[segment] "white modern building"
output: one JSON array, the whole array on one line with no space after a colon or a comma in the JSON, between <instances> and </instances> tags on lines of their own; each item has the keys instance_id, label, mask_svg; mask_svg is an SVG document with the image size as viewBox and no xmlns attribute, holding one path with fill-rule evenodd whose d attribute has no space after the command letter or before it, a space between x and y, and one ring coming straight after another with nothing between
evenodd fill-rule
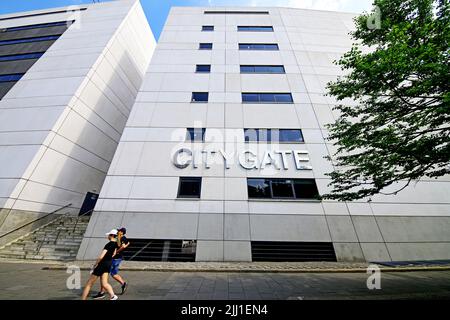
<instances>
[{"instance_id":1,"label":"white modern building","mask_svg":"<svg viewBox=\"0 0 450 320\"><path fill-rule=\"evenodd\" d=\"M450 182L448 177L437 180L422 180L395 196L376 196L369 201L340 202L320 200L316 195L327 193L329 180L325 173L332 171L332 165L323 157L333 152L333 146L324 139L327 135L326 124L334 121L338 115L331 109L336 101L324 95L326 83L342 73L332 62L351 47L348 33L353 27L354 14L283 8L228 7L224 8L176 7L171 10L109 170L93 215L78 255L78 259L92 259L104 243L104 231L113 227L126 226L134 247L129 255L138 260L224 261L299 260L382 261L450 259Z\"/></svg>"},{"instance_id":2,"label":"white modern building","mask_svg":"<svg viewBox=\"0 0 450 320\"><path fill-rule=\"evenodd\" d=\"M84 210L94 203L101 188L147 68L155 45L154 38L139 2L126 0L20 13L0 16L0 236L50 213L65 207L60 213L73 212L77 215L84 203ZM0 239L2 244L19 235L14 233ZM18 231L22 233L39 225L33 223L26 228Z\"/></svg>"},{"instance_id":3,"label":"white modern building","mask_svg":"<svg viewBox=\"0 0 450 320\"><path fill-rule=\"evenodd\" d=\"M334 146L327 140L326 125L339 117L332 108L337 102L325 95L326 84L342 73L332 62L352 47L348 33L353 27L354 14L285 8L235 7L172 7L157 47L139 2L126 0L0 16L0 244L20 235L10 231L53 212L89 213L95 203L95 209L78 253L78 259L94 259L105 242L104 233L112 228L125 226L132 244L126 252L127 258L137 260L182 261L388 261L450 259L450 179L422 180L397 194L350 202L323 201L319 196L329 192L327 173L334 168L324 157L334 153ZM39 226L33 223L20 232Z\"/></svg>"}]
</instances>

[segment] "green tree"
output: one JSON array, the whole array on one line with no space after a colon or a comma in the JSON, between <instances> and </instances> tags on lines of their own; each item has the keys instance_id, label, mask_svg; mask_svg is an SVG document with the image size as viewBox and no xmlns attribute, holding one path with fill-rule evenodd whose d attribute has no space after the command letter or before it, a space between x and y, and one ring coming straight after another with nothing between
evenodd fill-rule
<instances>
[{"instance_id":1,"label":"green tree","mask_svg":"<svg viewBox=\"0 0 450 320\"><path fill-rule=\"evenodd\" d=\"M377 194L389 194L382 189L393 184L395 194L413 182L425 177L435 178L450 173L450 56L449 43L450 38L449 1L415 0L375 0L372 12L363 14L355 18L356 28L351 34L354 43L352 49L335 62L346 73L335 81L328 84L328 94L335 97L339 104L334 107L340 115L336 122L328 126L330 132L329 139L336 147L336 153L328 159L333 161L335 168L330 174L332 191L323 198L342 200L354 200ZM343 105L342 100L348 98L356 100L356 106ZM379 25L374 29L374 14L379 14Z\"/></svg>"}]
</instances>

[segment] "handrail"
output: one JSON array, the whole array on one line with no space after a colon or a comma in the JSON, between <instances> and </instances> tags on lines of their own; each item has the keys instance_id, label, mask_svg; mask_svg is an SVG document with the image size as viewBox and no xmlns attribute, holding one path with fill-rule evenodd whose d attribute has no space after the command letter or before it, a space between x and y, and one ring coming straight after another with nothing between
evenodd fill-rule
<instances>
[{"instance_id":1,"label":"handrail","mask_svg":"<svg viewBox=\"0 0 450 320\"><path fill-rule=\"evenodd\" d=\"M47 242L48 236L52 235L57 232L56 238L55 239L53 243L56 245L61 233L61 230L57 229L52 232L52 233L45 235L43 239L40 242L38 246L35 251L35 254L38 255L43 245ZM72 233L74 232L79 221L79 218L88 214L94 211L94 209L92 209L82 214L77 216L77 220L74 227L72 231ZM68 213L63 215L58 219L61 220L68 215L70 215L70 213Z\"/></svg>"},{"instance_id":2,"label":"handrail","mask_svg":"<svg viewBox=\"0 0 450 320\"><path fill-rule=\"evenodd\" d=\"M36 222L45 218L51 215L72 205L72 203L69 203L41 217L27 223L8 232L1 235L0 234L0 238L4 237L25 227Z\"/></svg>"}]
</instances>

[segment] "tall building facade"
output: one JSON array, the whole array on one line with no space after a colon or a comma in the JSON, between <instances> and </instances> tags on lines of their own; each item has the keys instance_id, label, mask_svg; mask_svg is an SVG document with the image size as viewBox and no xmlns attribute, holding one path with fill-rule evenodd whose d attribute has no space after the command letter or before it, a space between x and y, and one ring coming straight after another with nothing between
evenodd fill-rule
<instances>
[{"instance_id":1,"label":"tall building facade","mask_svg":"<svg viewBox=\"0 0 450 320\"><path fill-rule=\"evenodd\" d=\"M376 261L439 259L450 259L450 183L448 177L437 180L422 180L394 196L375 196L369 201L338 202L320 199L319 195L329 192L329 178L325 174L334 168L324 157L334 152L334 146L326 139L326 125L338 117L332 106L337 102L325 94L325 84L343 73L332 63L352 46L348 33L353 27L354 14L283 8L175 8L171 10L108 173L98 202L78 255L78 259L92 259L104 243L104 232L112 227L125 226L136 248L132 251L134 260L193 261L290 261L309 260ZM343 101L351 106L354 101Z\"/></svg>"},{"instance_id":2,"label":"tall building facade","mask_svg":"<svg viewBox=\"0 0 450 320\"><path fill-rule=\"evenodd\" d=\"M63 207L67 207L64 212L78 213L83 204L95 199L100 190L147 68L155 45L154 38L139 2L128 0L20 13L0 16L0 229L1 243L6 242L19 235L2 236L13 230ZM38 227L33 223L19 232Z\"/></svg>"}]
</instances>

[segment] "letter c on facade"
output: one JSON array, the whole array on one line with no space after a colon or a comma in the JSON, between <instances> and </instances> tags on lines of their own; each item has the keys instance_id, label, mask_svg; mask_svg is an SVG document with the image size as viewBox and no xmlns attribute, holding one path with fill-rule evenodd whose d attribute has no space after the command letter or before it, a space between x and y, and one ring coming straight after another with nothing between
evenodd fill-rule
<instances>
[{"instance_id":1,"label":"letter c on facade","mask_svg":"<svg viewBox=\"0 0 450 320\"><path fill-rule=\"evenodd\" d=\"M174 153L173 158L172 160L174 165L178 168L183 169L187 167L191 164L193 154L191 150L186 148L183 148L178 150ZM190 158L184 161L180 161L180 155L184 154L183 153L187 154L189 157Z\"/></svg>"}]
</instances>

